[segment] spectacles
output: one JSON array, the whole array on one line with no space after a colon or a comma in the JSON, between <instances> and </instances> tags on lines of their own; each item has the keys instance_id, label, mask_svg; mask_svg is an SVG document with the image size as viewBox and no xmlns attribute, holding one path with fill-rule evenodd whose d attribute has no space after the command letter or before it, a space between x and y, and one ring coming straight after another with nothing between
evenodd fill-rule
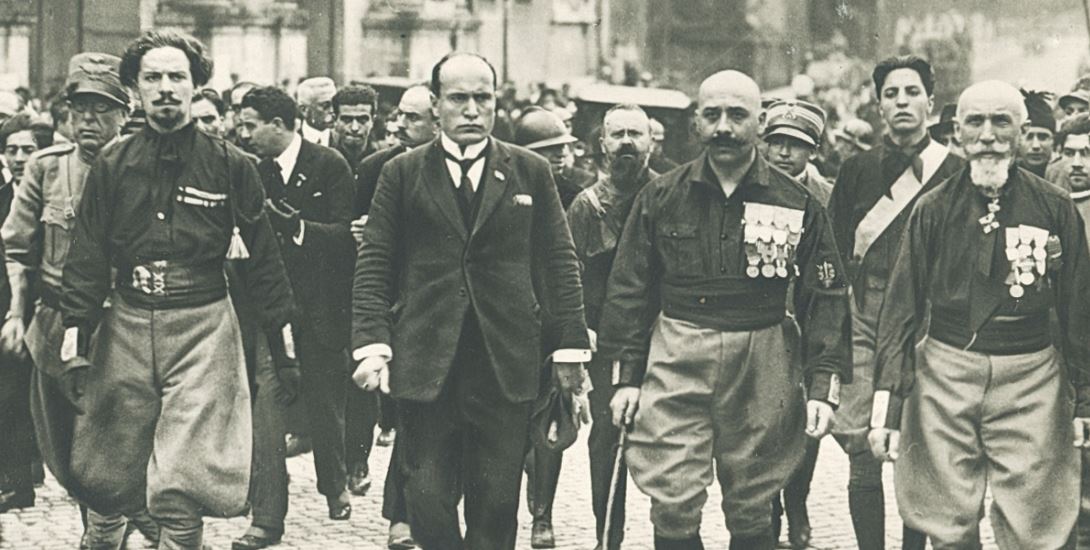
<instances>
[{"instance_id":1,"label":"spectacles","mask_svg":"<svg viewBox=\"0 0 1090 550\"><path fill-rule=\"evenodd\" d=\"M371 115L365 114L356 116L348 115L341 115L337 118L340 122L346 125L351 125L354 121L360 125L365 125L369 123L372 119Z\"/></svg>"},{"instance_id":2,"label":"spectacles","mask_svg":"<svg viewBox=\"0 0 1090 550\"><path fill-rule=\"evenodd\" d=\"M68 102L70 109L78 113L83 114L92 111L97 114L103 114L109 111L115 107L113 103L105 100L94 98L80 98Z\"/></svg>"},{"instance_id":3,"label":"spectacles","mask_svg":"<svg viewBox=\"0 0 1090 550\"><path fill-rule=\"evenodd\" d=\"M207 115L203 116L195 117L198 122L208 125L214 124L217 120L218 116L213 114L211 115Z\"/></svg>"}]
</instances>

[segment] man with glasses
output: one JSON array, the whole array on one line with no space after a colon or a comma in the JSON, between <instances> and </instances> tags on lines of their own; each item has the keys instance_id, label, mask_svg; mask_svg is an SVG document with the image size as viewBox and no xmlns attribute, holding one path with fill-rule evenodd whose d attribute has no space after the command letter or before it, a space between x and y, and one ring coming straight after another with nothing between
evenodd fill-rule
<instances>
[{"instance_id":1,"label":"man with glasses","mask_svg":"<svg viewBox=\"0 0 1090 550\"><path fill-rule=\"evenodd\" d=\"M333 140L332 131L334 120L333 98L338 91L333 80L327 77L313 77L300 82L296 91L296 98L302 123L299 128L299 133L306 141L327 147L332 147Z\"/></svg>"},{"instance_id":2,"label":"man with glasses","mask_svg":"<svg viewBox=\"0 0 1090 550\"><path fill-rule=\"evenodd\" d=\"M359 162L377 150L370 137L377 109L377 94L370 86L350 85L338 91L332 98L331 103L334 116L334 123L332 129L332 147L341 153L353 168L358 167Z\"/></svg>"},{"instance_id":3,"label":"man with glasses","mask_svg":"<svg viewBox=\"0 0 1090 550\"><path fill-rule=\"evenodd\" d=\"M225 108L222 100L214 90L204 88L194 95L191 105L191 115L199 129L215 136L222 136L224 129L224 120Z\"/></svg>"},{"instance_id":4,"label":"man with glasses","mask_svg":"<svg viewBox=\"0 0 1090 550\"><path fill-rule=\"evenodd\" d=\"M101 150L118 136L128 111L129 96L118 76L119 58L107 54L83 53L71 58L65 92L74 143L62 143L42 150L17 167L24 175L16 191L12 210L0 231L5 247L8 278L11 289L11 300L0 336L0 347L7 356L30 357L36 369L20 387L31 385L35 424L43 459L59 482L77 498L81 497L79 486L72 484L69 466L70 441L64 434L64 425L71 423L73 411L59 393L64 390L65 369L56 353L63 331L58 304L62 275L71 231L82 194L86 174ZM118 547L124 535L126 520L121 514L102 515L91 510L85 541L93 547ZM34 306L31 287L35 288L39 301ZM29 329L24 314L33 311ZM0 386L11 387L5 380Z\"/></svg>"}]
</instances>

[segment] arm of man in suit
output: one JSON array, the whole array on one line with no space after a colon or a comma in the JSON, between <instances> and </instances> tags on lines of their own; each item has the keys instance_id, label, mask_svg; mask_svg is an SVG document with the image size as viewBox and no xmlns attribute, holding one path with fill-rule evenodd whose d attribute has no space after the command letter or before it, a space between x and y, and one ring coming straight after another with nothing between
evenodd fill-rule
<instances>
[{"instance_id":1,"label":"arm of man in suit","mask_svg":"<svg viewBox=\"0 0 1090 550\"><path fill-rule=\"evenodd\" d=\"M338 154L322 159L322 181L326 182L327 202L329 209L329 223L303 219L300 230L295 239L296 244L306 247L315 246L327 249L331 246L346 250L355 246L350 230L355 193L355 180L350 167L345 159Z\"/></svg>"},{"instance_id":2,"label":"arm of man in suit","mask_svg":"<svg viewBox=\"0 0 1090 550\"><path fill-rule=\"evenodd\" d=\"M358 250L356 266L353 280L352 325L353 360L359 363L352 378L362 389L378 389L388 393L388 361L392 358L391 339L392 316L390 311L393 301L396 263L395 259L403 229L400 224L401 190L404 180L399 162L389 162L382 170L369 215L368 229Z\"/></svg>"},{"instance_id":3,"label":"arm of man in suit","mask_svg":"<svg viewBox=\"0 0 1090 550\"><path fill-rule=\"evenodd\" d=\"M565 214L561 205L558 192L547 163L541 162L529 165L533 170L530 176L537 185L539 200L535 204L535 224L533 228L534 254L541 256L536 264L544 267L545 299L548 304L548 321L554 325L547 330L557 335L558 349L552 353L552 357L562 389L569 391L578 391L582 386L584 374L583 363L589 362L591 356L590 345L583 308L583 300L578 260Z\"/></svg>"}]
</instances>

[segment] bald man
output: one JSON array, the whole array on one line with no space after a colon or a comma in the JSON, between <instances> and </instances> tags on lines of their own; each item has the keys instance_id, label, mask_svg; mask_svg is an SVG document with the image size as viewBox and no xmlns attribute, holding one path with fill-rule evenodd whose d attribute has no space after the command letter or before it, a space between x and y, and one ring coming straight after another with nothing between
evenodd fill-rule
<instances>
[{"instance_id":1,"label":"bald man","mask_svg":"<svg viewBox=\"0 0 1090 550\"><path fill-rule=\"evenodd\" d=\"M1005 83L990 80L967 88L958 103L954 132L967 153L968 166L922 196L911 214L878 321L877 374L869 440L876 457L895 461L896 496L904 523L930 536L934 548L973 548L987 488L993 497L991 520L1000 549L1060 548L1068 541L1079 507L1079 448L1087 448L1090 407L1090 256L1081 220L1071 199L1060 189L1013 164L1027 115L1019 90ZM1055 313L1060 341L1051 341L1048 318ZM930 304L930 325L921 325ZM926 330L926 338L917 346L919 332Z\"/></svg>"},{"instance_id":2,"label":"bald man","mask_svg":"<svg viewBox=\"0 0 1090 550\"><path fill-rule=\"evenodd\" d=\"M733 549L770 549L774 547L771 523L771 501L800 463L807 435L818 439L828 432L838 400L840 380L851 376L847 285L826 213L819 201L793 179L772 167L755 151L761 122L760 91L751 78L733 70L712 75L701 84L694 124L706 147L700 157L648 183L638 194L624 228L608 283L599 336L600 353L613 360L614 396L610 404L615 425L632 425L624 455L635 483L650 498L656 550L703 549L699 531L707 487L717 476L722 487L724 511ZM787 349L785 332L800 330L804 349ZM793 280L797 323L787 315L788 286ZM803 354L803 373L793 367L792 355Z\"/></svg>"},{"instance_id":3,"label":"bald man","mask_svg":"<svg viewBox=\"0 0 1090 550\"><path fill-rule=\"evenodd\" d=\"M313 77L300 82L296 90L297 102L302 120L299 131L301 136L307 141L327 147L332 147L332 129L335 119L333 99L337 92L336 86L333 80L327 77Z\"/></svg>"},{"instance_id":4,"label":"bald man","mask_svg":"<svg viewBox=\"0 0 1090 550\"><path fill-rule=\"evenodd\" d=\"M540 156L491 137L496 105L496 74L491 65L479 55L459 52L447 55L434 66L432 85L441 133L438 138L394 158L383 167L360 245L353 294L353 358L359 362L353 377L360 387L390 393L397 401L400 423L397 443L406 475L405 495L412 535L423 549L514 550L522 466L529 439L531 407L541 388L543 333L554 346L547 351L563 397L582 387L591 346L584 318L578 261L548 162ZM465 539L457 511L464 496Z\"/></svg>"}]
</instances>

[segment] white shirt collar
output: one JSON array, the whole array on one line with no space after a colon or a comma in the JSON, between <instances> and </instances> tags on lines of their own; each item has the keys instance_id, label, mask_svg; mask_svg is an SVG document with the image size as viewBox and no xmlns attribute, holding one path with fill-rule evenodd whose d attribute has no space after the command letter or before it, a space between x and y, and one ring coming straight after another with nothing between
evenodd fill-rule
<instances>
[{"instance_id":1,"label":"white shirt collar","mask_svg":"<svg viewBox=\"0 0 1090 550\"><path fill-rule=\"evenodd\" d=\"M310 142L325 146L329 146L331 129L319 130L311 126L304 120L302 124L302 137Z\"/></svg>"},{"instance_id":2,"label":"white shirt collar","mask_svg":"<svg viewBox=\"0 0 1090 550\"><path fill-rule=\"evenodd\" d=\"M298 134L293 133L292 139L287 148L273 160L279 165L284 182L287 183L292 174L301 149L302 139Z\"/></svg>"},{"instance_id":3,"label":"white shirt collar","mask_svg":"<svg viewBox=\"0 0 1090 550\"><path fill-rule=\"evenodd\" d=\"M489 140L485 139L477 143L472 144L466 147L463 154L460 146L452 140L444 133L440 133L440 143L446 153L451 156L444 160L455 187L460 189L462 172L460 165L450 158L465 159L474 159L480 157L483 151L487 147ZM472 165L466 175L470 179L471 186L474 191L479 188L481 179L486 162L482 159Z\"/></svg>"},{"instance_id":4,"label":"white shirt collar","mask_svg":"<svg viewBox=\"0 0 1090 550\"><path fill-rule=\"evenodd\" d=\"M460 159L475 158L479 156L489 142L488 138L465 147L464 154L461 149L461 146L448 137L445 132L441 132L440 135L441 144L445 151L455 158Z\"/></svg>"}]
</instances>

